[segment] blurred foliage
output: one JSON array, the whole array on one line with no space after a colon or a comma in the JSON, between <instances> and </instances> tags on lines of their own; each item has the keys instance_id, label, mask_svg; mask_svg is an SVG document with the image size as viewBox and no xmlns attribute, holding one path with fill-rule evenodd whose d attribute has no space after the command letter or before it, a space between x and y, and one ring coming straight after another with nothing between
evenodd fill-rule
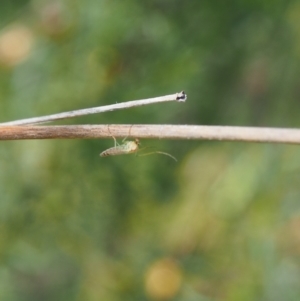
<instances>
[{"instance_id":1,"label":"blurred foliage","mask_svg":"<svg viewBox=\"0 0 300 301\"><path fill-rule=\"evenodd\" d=\"M112 139L105 141L2 141L0 151L0 299L8 301L65 300L187 300L252 300L300 300L300 154L298 146L188 141L143 141L143 146L154 146L159 150L169 152L180 160L176 165L169 157L160 156L100 158L97 154L114 144ZM127 0L52 1L48 0L2 0L0 14L0 120L6 121L131 100L158 96L186 90L189 100L184 104L170 103L79 118L66 123L161 123L299 127L300 29L300 1L272 0L215 1Z\"/></svg>"}]
</instances>

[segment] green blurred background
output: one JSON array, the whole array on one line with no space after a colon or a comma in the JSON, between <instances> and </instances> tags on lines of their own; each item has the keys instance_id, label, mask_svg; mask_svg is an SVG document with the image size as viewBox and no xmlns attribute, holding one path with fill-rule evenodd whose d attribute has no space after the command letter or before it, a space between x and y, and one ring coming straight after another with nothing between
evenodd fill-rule
<instances>
[{"instance_id":1,"label":"green blurred background","mask_svg":"<svg viewBox=\"0 0 300 301\"><path fill-rule=\"evenodd\" d=\"M72 300L131 300L224 300L229 301L247 300L300 301L300 146L193 141L168 141L142 140L143 146L153 146L178 158L178 164L164 156L127 156L100 158L98 153L113 145L113 139L101 140L2 141L0 152L0 301ZM300 1L279 0L199 1L143 0L76 0L55 1L1 0L0 12L0 122L169 94L185 90L188 96L187 103L169 103L79 118L59 124L105 124L109 123L198 124L286 127L299 127L300 91Z\"/></svg>"}]
</instances>

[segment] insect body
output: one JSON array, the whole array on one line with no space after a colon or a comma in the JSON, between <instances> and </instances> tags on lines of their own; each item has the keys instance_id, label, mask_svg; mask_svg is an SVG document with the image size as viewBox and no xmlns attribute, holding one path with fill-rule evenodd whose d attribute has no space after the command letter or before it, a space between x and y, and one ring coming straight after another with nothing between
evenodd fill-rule
<instances>
[{"instance_id":1,"label":"insect body","mask_svg":"<svg viewBox=\"0 0 300 301\"><path fill-rule=\"evenodd\" d=\"M124 144L118 145L115 138L113 136L113 138L115 142L115 146L108 149L107 149L101 153L100 154L101 157L113 156L120 155L135 153L137 153L139 149L139 145L140 145L139 139L136 138L134 141L126 141L122 143ZM156 151L145 154L140 155L143 156L154 154L160 154L168 156L174 160L177 161L177 159L171 155L167 153L159 151Z\"/></svg>"},{"instance_id":2,"label":"insect body","mask_svg":"<svg viewBox=\"0 0 300 301\"><path fill-rule=\"evenodd\" d=\"M136 153L138 151L140 143L138 139L133 140L135 141L125 141L123 144L119 145L118 146L115 142L115 146L110 148L106 150L101 153L100 154L101 157L111 156L128 154L132 153Z\"/></svg>"}]
</instances>

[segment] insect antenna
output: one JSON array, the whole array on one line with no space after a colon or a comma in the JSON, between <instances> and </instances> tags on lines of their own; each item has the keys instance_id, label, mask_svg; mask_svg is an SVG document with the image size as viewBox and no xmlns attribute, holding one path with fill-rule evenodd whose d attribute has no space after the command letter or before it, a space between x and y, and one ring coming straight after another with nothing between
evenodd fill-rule
<instances>
[{"instance_id":1,"label":"insect antenna","mask_svg":"<svg viewBox=\"0 0 300 301\"><path fill-rule=\"evenodd\" d=\"M149 153L138 155L141 156L145 156L153 154L159 154L167 156L171 158L175 161L177 162L177 159L175 157L168 153L159 151L154 151Z\"/></svg>"}]
</instances>

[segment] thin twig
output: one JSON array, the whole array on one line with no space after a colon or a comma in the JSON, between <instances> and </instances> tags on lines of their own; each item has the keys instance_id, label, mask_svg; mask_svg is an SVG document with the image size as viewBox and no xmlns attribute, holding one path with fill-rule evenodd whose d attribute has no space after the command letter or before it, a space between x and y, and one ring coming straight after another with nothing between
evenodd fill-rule
<instances>
[{"instance_id":1,"label":"thin twig","mask_svg":"<svg viewBox=\"0 0 300 301\"><path fill-rule=\"evenodd\" d=\"M300 129L294 129L247 127L221 126L175 125L74 125L70 126L0 126L0 140L40 139L73 139L77 138L86 139L93 139L117 137L161 139L182 139L205 140L243 141L248 142L283 143L300 144Z\"/></svg>"},{"instance_id":2,"label":"thin twig","mask_svg":"<svg viewBox=\"0 0 300 301\"><path fill-rule=\"evenodd\" d=\"M1 123L0 122L0 126L5 125L29 125L43 123L58 120L76 117L86 115L100 113L117 110L140 106L157 103L173 101L184 102L186 101L187 97L184 91L181 92L169 95L158 97L146 99L130 101L126 102L103 106L85 109L77 110L55 114L50 115L19 120Z\"/></svg>"}]
</instances>

